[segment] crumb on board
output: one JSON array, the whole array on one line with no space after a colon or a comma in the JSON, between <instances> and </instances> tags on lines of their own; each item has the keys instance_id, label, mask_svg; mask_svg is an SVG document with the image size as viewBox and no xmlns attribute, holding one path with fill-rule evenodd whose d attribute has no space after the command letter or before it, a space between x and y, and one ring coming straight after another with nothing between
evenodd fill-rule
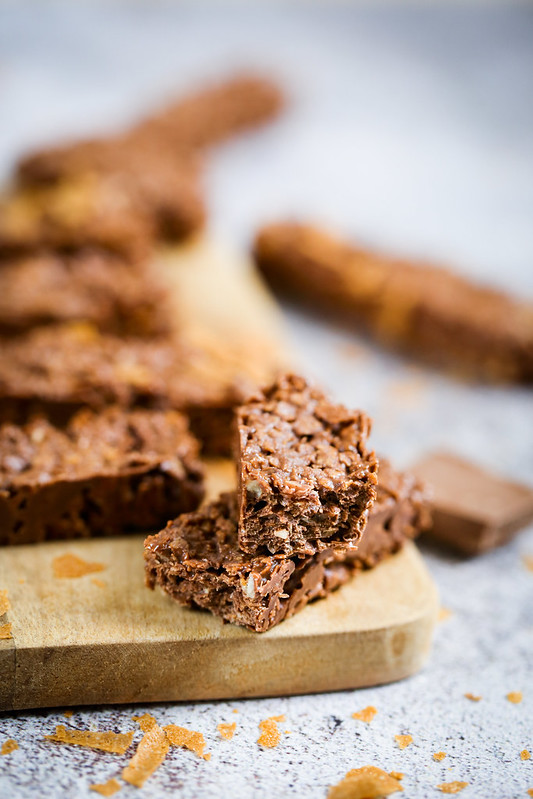
<instances>
[{"instance_id":1,"label":"crumb on board","mask_svg":"<svg viewBox=\"0 0 533 799\"><path fill-rule=\"evenodd\" d=\"M206 744L203 734L200 732L190 730L180 726L171 724L164 727L164 730L171 745L176 746L183 747L193 752L205 760L210 760L212 754L204 752Z\"/></svg>"},{"instance_id":2,"label":"crumb on board","mask_svg":"<svg viewBox=\"0 0 533 799\"><path fill-rule=\"evenodd\" d=\"M107 587L107 583L105 581L98 578L91 578L91 583L97 587L102 588L103 588Z\"/></svg>"},{"instance_id":3,"label":"crumb on board","mask_svg":"<svg viewBox=\"0 0 533 799\"><path fill-rule=\"evenodd\" d=\"M88 562L71 553L67 553L53 559L52 563L55 579L72 579L81 577L91 573L103 571L106 568L104 564L95 562Z\"/></svg>"},{"instance_id":4,"label":"crumb on board","mask_svg":"<svg viewBox=\"0 0 533 799\"><path fill-rule=\"evenodd\" d=\"M469 692L464 694L465 698L466 698L473 702L478 702L483 698L479 695L476 695L472 693Z\"/></svg>"},{"instance_id":5,"label":"crumb on board","mask_svg":"<svg viewBox=\"0 0 533 799\"><path fill-rule=\"evenodd\" d=\"M445 607L440 607L438 615L438 621L441 622L446 620L452 616L452 611L449 609Z\"/></svg>"},{"instance_id":6,"label":"crumb on board","mask_svg":"<svg viewBox=\"0 0 533 799\"><path fill-rule=\"evenodd\" d=\"M388 773L392 778L397 780L400 781L403 779L405 773L396 771L392 771Z\"/></svg>"},{"instance_id":7,"label":"crumb on board","mask_svg":"<svg viewBox=\"0 0 533 799\"><path fill-rule=\"evenodd\" d=\"M527 790L528 795L533 797L533 788L531 788Z\"/></svg>"},{"instance_id":8,"label":"crumb on board","mask_svg":"<svg viewBox=\"0 0 533 799\"><path fill-rule=\"evenodd\" d=\"M63 725L57 725L55 734L45 736L45 739L54 742L83 746L115 754L124 754L132 743L134 732L124 733L117 733L109 731L92 731L86 730L68 729Z\"/></svg>"},{"instance_id":9,"label":"crumb on board","mask_svg":"<svg viewBox=\"0 0 533 799\"><path fill-rule=\"evenodd\" d=\"M524 564L524 565L528 570L533 572L533 555L523 555L522 559Z\"/></svg>"},{"instance_id":10,"label":"crumb on board","mask_svg":"<svg viewBox=\"0 0 533 799\"><path fill-rule=\"evenodd\" d=\"M94 791L105 797L110 797L116 793L121 790L121 786L117 779L113 778L107 781L106 783L90 785L90 790Z\"/></svg>"},{"instance_id":11,"label":"crumb on board","mask_svg":"<svg viewBox=\"0 0 533 799\"><path fill-rule=\"evenodd\" d=\"M383 770L374 766L365 766L348 771L344 779L336 785L331 787L328 793L328 799L375 799L379 797L387 796L395 792L403 791L403 788L398 780Z\"/></svg>"},{"instance_id":12,"label":"crumb on board","mask_svg":"<svg viewBox=\"0 0 533 799\"><path fill-rule=\"evenodd\" d=\"M74 712L71 710L65 710L63 714L64 717L68 718L72 717Z\"/></svg>"},{"instance_id":13,"label":"crumb on board","mask_svg":"<svg viewBox=\"0 0 533 799\"><path fill-rule=\"evenodd\" d=\"M520 756L521 760L525 761L531 759L531 753L526 749L525 749L520 752Z\"/></svg>"},{"instance_id":14,"label":"crumb on board","mask_svg":"<svg viewBox=\"0 0 533 799\"><path fill-rule=\"evenodd\" d=\"M146 733L155 726L158 724L156 720L151 714L145 713L140 716L132 716L133 721L138 723L142 731Z\"/></svg>"},{"instance_id":15,"label":"crumb on board","mask_svg":"<svg viewBox=\"0 0 533 799\"><path fill-rule=\"evenodd\" d=\"M8 595L7 589L2 589L0 592L0 616L1 616L8 612L11 607Z\"/></svg>"},{"instance_id":16,"label":"crumb on board","mask_svg":"<svg viewBox=\"0 0 533 799\"><path fill-rule=\"evenodd\" d=\"M510 692L506 695L506 699L510 702L514 704L518 704L522 702L523 696L521 692Z\"/></svg>"},{"instance_id":17,"label":"crumb on board","mask_svg":"<svg viewBox=\"0 0 533 799\"><path fill-rule=\"evenodd\" d=\"M286 720L284 715L279 716L272 716L258 723L261 731L261 734L257 741L258 744L266 748L273 748L277 746L282 738L277 724Z\"/></svg>"},{"instance_id":18,"label":"crumb on board","mask_svg":"<svg viewBox=\"0 0 533 799\"><path fill-rule=\"evenodd\" d=\"M442 792L448 794L457 794L470 784L468 782L458 781L454 781L449 783L442 783L435 786Z\"/></svg>"},{"instance_id":19,"label":"crumb on board","mask_svg":"<svg viewBox=\"0 0 533 799\"><path fill-rule=\"evenodd\" d=\"M368 723L372 721L376 715L378 711L374 706L368 706L360 711L352 713L352 718Z\"/></svg>"},{"instance_id":20,"label":"crumb on board","mask_svg":"<svg viewBox=\"0 0 533 799\"><path fill-rule=\"evenodd\" d=\"M137 787L142 787L147 779L156 771L163 762L168 752L170 745L166 734L164 730L156 724L147 732L143 736L139 744L135 753L129 762L127 766L123 769L122 776L125 781Z\"/></svg>"},{"instance_id":21,"label":"crumb on board","mask_svg":"<svg viewBox=\"0 0 533 799\"><path fill-rule=\"evenodd\" d=\"M217 729L221 737L226 740L230 740L233 738L236 728L236 722L232 723L220 723L217 725Z\"/></svg>"},{"instance_id":22,"label":"crumb on board","mask_svg":"<svg viewBox=\"0 0 533 799\"><path fill-rule=\"evenodd\" d=\"M404 749L408 747L413 741L412 735L408 734L404 734L402 735L396 735L394 736L399 748Z\"/></svg>"},{"instance_id":23,"label":"crumb on board","mask_svg":"<svg viewBox=\"0 0 533 799\"><path fill-rule=\"evenodd\" d=\"M233 708L232 713L239 713L239 710L238 709L234 709Z\"/></svg>"},{"instance_id":24,"label":"crumb on board","mask_svg":"<svg viewBox=\"0 0 533 799\"><path fill-rule=\"evenodd\" d=\"M0 624L0 640L7 640L13 638L12 631L12 624L10 623Z\"/></svg>"},{"instance_id":25,"label":"crumb on board","mask_svg":"<svg viewBox=\"0 0 533 799\"><path fill-rule=\"evenodd\" d=\"M433 754L433 759L436 761L441 761L447 757L445 756L447 756L445 752L440 751Z\"/></svg>"},{"instance_id":26,"label":"crumb on board","mask_svg":"<svg viewBox=\"0 0 533 799\"><path fill-rule=\"evenodd\" d=\"M18 580L19 585L20 584L24 584L26 582L26 578L22 577L21 576Z\"/></svg>"},{"instance_id":27,"label":"crumb on board","mask_svg":"<svg viewBox=\"0 0 533 799\"><path fill-rule=\"evenodd\" d=\"M0 750L0 755L8 755L19 748L17 741L13 739L7 739L3 744Z\"/></svg>"}]
</instances>

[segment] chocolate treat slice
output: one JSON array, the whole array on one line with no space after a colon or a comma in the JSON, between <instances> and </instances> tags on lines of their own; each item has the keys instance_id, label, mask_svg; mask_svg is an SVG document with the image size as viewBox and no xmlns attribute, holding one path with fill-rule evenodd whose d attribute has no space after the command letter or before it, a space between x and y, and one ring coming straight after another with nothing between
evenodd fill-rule
<instances>
[{"instance_id":1,"label":"chocolate treat slice","mask_svg":"<svg viewBox=\"0 0 533 799\"><path fill-rule=\"evenodd\" d=\"M165 313L165 300L164 293L148 266L142 263L132 264L108 253L87 250L62 257L52 253L44 253L0 261L0 334L6 336L21 334L29 328L56 323L75 321L91 321L101 330L119 335L150 336L167 333L170 328L169 314Z\"/></svg>"},{"instance_id":2,"label":"chocolate treat slice","mask_svg":"<svg viewBox=\"0 0 533 799\"><path fill-rule=\"evenodd\" d=\"M257 632L264 632L302 609L311 601L325 596L349 580L355 572L375 565L381 560L400 549L405 541L416 536L427 523L427 509L422 486L409 476L396 474L386 462L381 463L381 474L377 500L371 512L361 545L365 550L329 547L311 556L249 555L238 548L238 508L235 494L223 494L220 498L195 512L181 516L156 535L147 538L145 544L145 561L147 585L152 588L157 584L180 604L208 610L226 621L247 627Z\"/></svg>"},{"instance_id":3,"label":"chocolate treat slice","mask_svg":"<svg viewBox=\"0 0 533 799\"><path fill-rule=\"evenodd\" d=\"M132 258L146 257L157 239L182 240L200 229L204 221L204 204L199 190L198 170L192 161L170 161L151 151L131 163L127 158L119 157L97 169L79 172L53 184L18 189L0 200L0 255L4 257L41 248L69 251L88 246L96 247Z\"/></svg>"},{"instance_id":4,"label":"chocolate treat slice","mask_svg":"<svg viewBox=\"0 0 533 799\"><path fill-rule=\"evenodd\" d=\"M447 545L466 555L477 555L506 543L520 530L533 521L533 488L507 480L449 453L432 453L424 458L413 467L413 471L428 483L432 490L432 511L433 523L427 532L428 537Z\"/></svg>"},{"instance_id":5,"label":"chocolate treat slice","mask_svg":"<svg viewBox=\"0 0 533 799\"><path fill-rule=\"evenodd\" d=\"M245 387L206 361L202 353L181 348L172 340L121 339L111 335L100 334L94 326L83 323L36 328L23 336L4 341L0 350L0 420L22 423L36 413L44 415L55 424L64 425L74 413L85 406L97 411L115 403L123 408L142 407L180 410L188 415L193 433L197 434L210 454L227 454L231 448L233 411Z\"/></svg>"},{"instance_id":6,"label":"chocolate treat slice","mask_svg":"<svg viewBox=\"0 0 533 799\"><path fill-rule=\"evenodd\" d=\"M143 168L143 162L156 153L170 164L181 154L211 147L231 136L264 123L277 115L283 104L282 94L277 86L269 80L254 75L241 75L188 96L145 119L125 133L110 137L83 141L43 150L27 156L19 163L16 177L23 186L55 182L87 170L105 172L118 161Z\"/></svg>"},{"instance_id":7,"label":"chocolate treat slice","mask_svg":"<svg viewBox=\"0 0 533 799\"><path fill-rule=\"evenodd\" d=\"M0 426L0 544L23 544L47 540L112 535L158 528L177 513L194 510L203 498L203 470L198 458L198 444L189 432L186 419L180 413L142 410L127 412L117 408L110 408L100 414L82 411L72 419L65 429L60 430L42 418L22 426L7 424Z\"/></svg>"},{"instance_id":8,"label":"chocolate treat slice","mask_svg":"<svg viewBox=\"0 0 533 799\"><path fill-rule=\"evenodd\" d=\"M245 402L237 411L238 440L237 444L239 525L239 546L246 552L252 553L260 551L313 554L318 549L342 542L354 545L360 537L366 523L368 512L376 495L377 461L373 452L369 452L366 445L371 423L365 414L330 402L322 392L311 386L301 376L285 375L263 391Z\"/></svg>"},{"instance_id":9,"label":"chocolate treat slice","mask_svg":"<svg viewBox=\"0 0 533 799\"><path fill-rule=\"evenodd\" d=\"M299 301L325 312L371 335L384 344L461 373L492 380L523 382L533 382L533 305L471 282L444 269L421 263L402 261L349 245L311 226L288 223L281 223L262 228L255 241L255 256L260 269L273 287Z\"/></svg>"}]
</instances>

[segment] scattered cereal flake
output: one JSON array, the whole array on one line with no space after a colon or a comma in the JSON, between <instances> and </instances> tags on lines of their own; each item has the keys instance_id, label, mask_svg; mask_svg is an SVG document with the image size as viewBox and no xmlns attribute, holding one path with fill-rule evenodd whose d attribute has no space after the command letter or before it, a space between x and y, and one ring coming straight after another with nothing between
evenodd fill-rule
<instances>
[{"instance_id":1,"label":"scattered cereal flake","mask_svg":"<svg viewBox=\"0 0 533 799\"><path fill-rule=\"evenodd\" d=\"M1 625L0 626L0 640L5 640L13 638L12 631L12 623L6 623Z\"/></svg>"},{"instance_id":2,"label":"scattered cereal flake","mask_svg":"<svg viewBox=\"0 0 533 799\"><path fill-rule=\"evenodd\" d=\"M239 713L239 710L237 709L233 709L232 712L235 713Z\"/></svg>"},{"instance_id":3,"label":"scattered cereal flake","mask_svg":"<svg viewBox=\"0 0 533 799\"><path fill-rule=\"evenodd\" d=\"M105 581L98 578L91 578L91 583L97 587L102 588L103 588L107 587L107 583Z\"/></svg>"},{"instance_id":4,"label":"scattered cereal flake","mask_svg":"<svg viewBox=\"0 0 533 799\"><path fill-rule=\"evenodd\" d=\"M389 774L392 778L397 780L400 781L404 778L404 773L395 771L391 771Z\"/></svg>"},{"instance_id":5,"label":"scattered cereal flake","mask_svg":"<svg viewBox=\"0 0 533 799\"><path fill-rule=\"evenodd\" d=\"M9 611L11 607L10 602L8 596L8 590L0 590L0 616L1 616Z\"/></svg>"},{"instance_id":6,"label":"scattered cereal flake","mask_svg":"<svg viewBox=\"0 0 533 799\"><path fill-rule=\"evenodd\" d=\"M465 693L464 696L471 701L475 702L479 702L482 698L480 695L475 695L472 693Z\"/></svg>"},{"instance_id":7,"label":"scattered cereal flake","mask_svg":"<svg viewBox=\"0 0 533 799\"><path fill-rule=\"evenodd\" d=\"M22 577L21 576L18 580L19 584L24 584L26 582L26 578Z\"/></svg>"},{"instance_id":8,"label":"scattered cereal flake","mask_svg":"<svg viewBox=\"0 0 533 799\"><path fill-rule=\"evenodd\" d=\"M156 720L151 714L145 713L141 716L133 716L132 719L137 722L138 722L141 729L144 733L148 732L148 731L158 724Z\"/></svg>"},{"instance_id":9,"label":"scattered cereal flake","mask_svg":"<svg viewBox=\"0 0 533 799\"><path fill-rule=\"evenodd\" d=\"M449 794L454 794L458 793L470 784L467 782L458 781L454 781L449 783L443 783L436 786L441 792Z\"/></svg>"},{"instance_id":10,"label":"scattered cereal flake","mask_svg":"<svg viewBox=\"0 0 533 799\"><path fill-rule=\"evenodd\" d=\"M171 745L183 747L193 752L203 759L208 760L211 758L211 753L204 754L206 743L203 734L199 732L190 730L180 726L171 724L164 727L164 730Z\"/></svg>"},{"instance_id":11,"label":"scattered cereal flake","mask_svg":"<svg viewBox=\"0 0 533 799\"><path fill-rule=\"evenodd\" d=\"M451 617L452 613L453 612L449 609L445 607L441 607L439 610L438 616L438 620L439 622L444 621Z\"/></svg>"},{"instance_id":12,"label":"scattered cereal flake","mask_svg":"<svg viewBox=\"0 0 533 799\"><path fill-rule=\"evenodd\" d=\"M13 739L7 739L3 744L0 750L0 755L7 755L11 753L19 748L17 741Z\"/></svg>"},{"instance_id":13,"label":"scattered cereal flake","mask_svg":"<svg viewBox=\"0 0 533 799\"><path fill-rule=\"evenodd\" d=\"M108 731L93 731L72 729L68 729L63 725L57 725L55 734L46 736L45 739L56 742L82 746L97 749L115 754L124 754L132 743L134 732L124 733L116 733Z\"/></svg>"},{"instance_id":14,"label":"scattered cereal flake","mask_svg":"<svg viewBox=\"0 0 533 799\"><path fill-rule=\"evenodd\" d=\"M533 797L533 788L527 790L528 795Z\"/></svg>"},{"instance_id":15,"label":"scattered cereal flake","mask_svg":"<svg viewBox=\"0 0 533 799\"><path fill-rule=\"evenodd\" d=\"M220 735L223 739L230 740L233 738L236 728L236 722L232 723L222 723L218 724L217 729Z\"/></svg>"},{"instance_id":16,"label":"scattered cereal flake","mask_svg":"<svg viewBox=\"0 0 533 799\"><path fill-rule=\"evenodd\" d=\"M62 714L67 718L69 718L73 716L73 711L71 710L67 710Z\"/></svg>"},{"instance_id":17,"label":"scattered cereal flake","mask_svg":"<svg viewBox=\"0 0 533 799\"><path fill-rule=\"evenodd\" d=\"M135 753L129 762L127 766L123 769L122 776L125 781L137 787L142 787L145 782L159 767L163 762L168 752L170 745L164 730L156 724L149 731L145 733L139 744Z\"/></svg>"},{"instance_id":18,"label":"scattered cereal flake","mask_svg":"<svg viewBox=\"0 0 533 799\"><path fill-rule=\"evenodd\" d=\"M394 736L400 749L406 749L413 741L413 737L409 734L404 735L396 735Z\"/></svg>"},{"instance_id":19,"label":"scattered cereal flake","mask_svg":"<svg viewBox=\"0 0 533 799\"><path fill-rule=\"evenodd\" d=\"M258 744L266 748L273 748L277 746L282 738L276 723L285 721L285 715L280 715L267 718L259 723L261 734L257 741Z\"/></svg>"},{"instance_id":20,"label":"scattered cereal flake","mask_svg":"<svg viewBox=\"0 0 533 799\"><path fill-rule=\"evenodd\" d=\"M336 785L331 787L327 799L375 799L403 790L399 781L381 769L373 766L364 766L347 772L346 777Z\"/></svg>"},{"instance_id":21,"label":"scattered cereal flake","mask_svg":"<svg viewBox=\"0 0 533 799\"><path fill-rule=\"evenodd\" d=\"M58 579L69 579L78 578L90 573L99 572L105 569L104 564L87 562L75 555L70 553L66 553L53 559L52 564L54 572L54 576Z\"/></svg>"},{"instance_id":22,"label":"scattered cereal flake","mask_svg":"<svg viewBox=\"0 0 533 799\"><path fill-rule=\"evenodd\" d=\"M506 695L507 700L510 702L514 704L518 704L522 702L523 696L521 692L511 692Z\"/></svg>"},{"instance_id":23,"label":"scattered cereal flake","mask_svg":"<svg viewBox=\"0 0 533 799\"><path fill-rule=\"evenodd\" d=\"M524 555L522 559L525 566L528 570L533 572L533 555Z\"/></svg>"},{"instance_id":24,"label":"scattered cereal flake","mask_svg":"<svg viewBox=\"0 0 533 799\"><path fill-rule=\"evenodd\" d=\"M94 791L105 797L109 797L121 790L121 786L117 779L113 778L102 784L94 784L90 786L90 790Z\"/></svg>"},{"instance_id":25,"label":"scattered cereal flake","mask_svg":"<svg viewBox=\"0 0 533 799\"><path fill-rule=\"evenodd\" d=\"M525 749L521 751L520 756L521 760L525 761L530 759L531 757L531 755L529 751Z\"/></svg>"},{"instance_id":26,"label":"scattered cereal flake","mask_svg":"<svg viewBox=\"0 0 533 799\"><path fill-rule=\"evenodd\" d=\"M445 756L447 756L445 752L440 751L433 754L433 759L436 761L441 761L447 757Z\"/></svg>"},{"instance_id":27,"label":"scattered cereal flake","mask_svg":"<svg viewBox=\"0 0 533 799\"><path fill-rule=\"evenodd\" d=\"M369 706L358 712L354 712L352 715L352 718L368 723L372 721L376 715L378 711L374 706Z\"/></svg>"}]
</instances>

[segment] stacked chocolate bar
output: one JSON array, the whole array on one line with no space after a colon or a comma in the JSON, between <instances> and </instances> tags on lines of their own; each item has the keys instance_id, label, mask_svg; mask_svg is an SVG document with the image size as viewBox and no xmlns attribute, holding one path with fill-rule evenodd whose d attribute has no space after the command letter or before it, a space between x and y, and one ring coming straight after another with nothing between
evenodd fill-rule
<instances>
[{"instance_id":1,"label":"stacked chocolate bar","mask_svg":"<svg viewBox=\"0 0 533 799\"><path fill-rule=\"evenodd\" d=\"M397 474L386 461L380 464L366 445L371 423L366 414L331 403L323 394L300 377L288 374L238 408L236 456L239 490L224 494L198 511L179 516L158 534L147 538L145 548L147 583L152 589L156 583L181 604L207 609L226 620L262 633L303 608L309 602L335 590L359 570L376 565L428 525L428 510L422 487L413 477Z\"/></svg>"}]
</instances>

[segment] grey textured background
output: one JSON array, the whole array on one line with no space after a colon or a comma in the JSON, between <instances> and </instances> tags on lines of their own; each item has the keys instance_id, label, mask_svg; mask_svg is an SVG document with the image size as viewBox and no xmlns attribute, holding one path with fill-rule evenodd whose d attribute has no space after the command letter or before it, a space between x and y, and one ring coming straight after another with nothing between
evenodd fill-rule
<instances>
[{"instance_id":1,"label":"grey textured background","mask_svg":"<svg viewBox=\"0 0 533 799\"><path fill-rule=\"evenodd\" d=\"M518 293L533 297L533 17L531 5L439 5L316 6L176 4L154 3L77 5L5 3L0 7L0 169L6 176L13 158L26 148L51 139L114 127L197 81L220 76L242 66L257 66L280 77L293 97L289 113L275 126L225 146L214 156L209 176L213 231L238 246L246 246L255 228L267 219L289 215L316 218L382 248L430 257ZM533 552L532 528L505 549L468 562L424 547L427 561L452 616L439 625L431 660L422 674L402 683L358 692L257 701L152 707L158 720L191 726L204 732L213 758L208 764L189 753L175 750L139 795L194 797L324 796L349 768L370 764L404 772L404 797L437 797L436 783L455 779L469 781L464 798L523 797L533 785L533 760L521 762L519 752L533 747L532 639L533 575L524 568L520 555ZM305 369L320 378L338 398L367 409L375 418L374 444L404 466L432 446L443 446L533 485L533 396L530 389L467 386L383 354L359 339L288 311L289 332ZM92 797L87 785L119 774L126 758L42 742L57 723L117 730L131 730L133 707L77 711L70 721L51 711L0 717L0 741L16 737L21 749L0 761L0 797ZM276 750L262 751L256 744L259 719L285 712L288 734ZM379 711L370 726L351 719L351 713L372 703ZM220 741L215 724L235 720L238 726L233 742ZM409 732L415 743L400 753L393 735ZM507 691L524 691L520 706L505 701ZM463 698L467 690L483 696L478 704ZM449 753L442 763L432 761L433 751ZM119 796L134 796L137 790L127 787Z\"/></svg>"}]
</instances>

